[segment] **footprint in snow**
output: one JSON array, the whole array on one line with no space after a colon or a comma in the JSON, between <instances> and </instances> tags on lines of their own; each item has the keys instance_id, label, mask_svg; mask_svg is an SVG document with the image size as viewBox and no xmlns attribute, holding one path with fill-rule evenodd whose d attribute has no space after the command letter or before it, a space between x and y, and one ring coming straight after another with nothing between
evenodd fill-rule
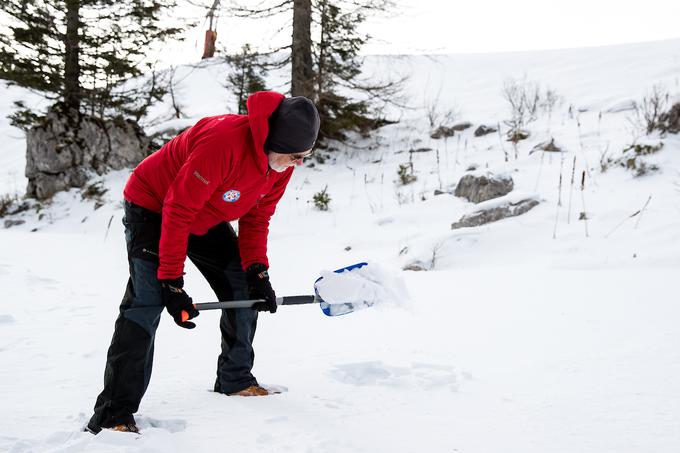
<instances>
[{"instance_id":1,"label":"footprint in snow","mask_svg":"<svg viewBox=\"0 0 680 453\"><path fill-rule=\"evenodd\" d=\"M15 322L15 320L13 316L9 315L0 315L0 325L5 324L11 324Z\"/></svg>"},{"instance_id":2,"label":"footprint in snow","mask_svg":"<svg viewBox=\"0 0 680 453\"><path fill-rule=\"evenodd\" d=\"M156 428L163 429L171 433L174 433L186 430L186 421L181 419L170 419L164 420L148 417L136 417L137 426L142 430L149 428Z\"/></svg>"},{"instance_id":3,"label":"footprint in snow","mask_svg":"<svg viewBox=\"0 0 680 453\"><path fill-rule=\"evenodd\" d=\"M265 423L278 423L285 422L289 421L289 417L284 415L279 416L272 417L265 419Z\"/></svg>"},{"instance_id":4,"label":"footprint in snow","mask_svg":"<svg viewBox=\"0 0 680 453\"><path fill-rule=\"evenodd\" d=\"M43 437L32 439L23 439L4 437L0 436L0 451L5 451L13 453L28 453L38 451L47 451L55 453L64 453L87 452L100 450L101 448L93 447L92 443L112 443L110 439L99 438L101 436L94 436L81 430L83 425L79 425L77 429L70 431L59 431L48 434ZM110 433L115 436L120 433ZM120 445L119 441L116 446Z\"/></svg>"},{"instance_id":5,"label":"footprint in snow","mask_svg":"<svg viewBox=\"0 0 680 453\"><path fill-rule=\"evenodd\" d=\"M260 383L260 386L264 388L270 392L270 393L277 394L288 392L288 387L281 385Z\"/></svg>"},{"instance_id":6,"label":"footprint in snow","mask_svg":"<svg viewBox=\"0 0 680 453\"><path fill-rule=\"evenodd\" d=\"M53 279L46 277L42 277L34 275L27 275L25 278L26 282L26 286L33 288L38 287L42 289L52 290L56 290L60 289L59 282Z\"/></svg>"},{"instance_id":7,"label":"footprint in snow","mask_svg":"<svg viewBox=\"0 0 680 453\"><path fill-rule=\"evenodd\" d=\"M257 436L257 443L270 445L274 443L274 436L268 433L264 433Z\"/></svg>"},{"instance_id":8,"label":"footprint in snow","mask_svg":"<svg viewBox=\"0 0 680 453\"><path fill-rule=\"evenodd\" d=\"M460 379L454 367L443 365L423 363L414 363L409 366L392 366L379 361L351 363L336 366L328 373L332 378L341 383L358 386L385 386L421 388L427 390L447 387L452 391L457 391Z\"/></svg>"},{"instance_id":9,"label":"footprint in snow","mask_svg":"<svg viewBox=\"0 0 680 453\"><path fill-rule=\"evenodd\" d=\"M439 387L450 386L452 391L457 391L459 383L459 375L455 372L454 367L448 366L424 363L412 363L412 370L415 380L422 388L429 389Z\"/></svg>"},{"instance_id":10,"label":"footprint in snow","mask_svg":"<svg viewBox=\"0 0 680 453\"><path fill-rule=\"evenodd\" d=\"M324 402L325 407L332 409L343 409L353 407L354 405L351 400L347 400L343 398L325 398L321 400Z\"/></svg>"}]
</instances>

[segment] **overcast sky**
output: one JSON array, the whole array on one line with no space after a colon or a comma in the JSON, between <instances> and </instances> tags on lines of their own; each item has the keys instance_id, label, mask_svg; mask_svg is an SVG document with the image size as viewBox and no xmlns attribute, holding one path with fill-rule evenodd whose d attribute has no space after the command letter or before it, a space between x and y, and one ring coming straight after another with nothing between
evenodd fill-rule
<instances>
[{"instance_id":1,"label":"overcast sky","mask_svg":"<svg viewBox=\"0 0 680 453\"><path fill-rule=\"evenodd\" d=\"M396 0L398 8L393 17L371 17L363 27L375 39L363 49L366 54L399 53L458 53L511 51L595 46L675 38L680 38L680 0L575 0L563 1L533 0ZM276 34L275 30L283 26L283 19L238 20L222 16L218 22L218 46L233 51L247 41L259 47L285 45L289 40L289 32ZM181 53L202 53L205 20L199 26L189 32ZM199 18L204 12L186 10L187 15ZM241 4L258 4L261 0L241 0ZM206 5L212 4L212 0L203 0Z\"/></svg>"}]
</instances>

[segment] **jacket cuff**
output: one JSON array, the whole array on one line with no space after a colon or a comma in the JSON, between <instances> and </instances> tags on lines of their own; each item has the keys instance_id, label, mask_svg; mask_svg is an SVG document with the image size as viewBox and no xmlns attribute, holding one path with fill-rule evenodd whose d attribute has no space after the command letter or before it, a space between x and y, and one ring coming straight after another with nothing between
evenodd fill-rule
<instances>
[{"instance_id":1,"label":"jacket cuff","mask_svg":"<svg viewBox=\"0 0 680 453\"><path fill-rule=\"evenodd\" d=\"M249 279L255 279L253 278L262 279L268 279L269 277L268 271L268 267L261 263L251 264L246 270L246 273Z\"/></svg>"},{"instance_id":2,"label":"jacket cuff","mask_svg":"<svg viewBox=\"0 0 680 453\"><path fill-rule=\"evenodd\" d=\"M162 286L171 286L179 289L183 288L184 284L183 277L177 277L179 278L169 279L158 279Z\"/></svg>"}]
</instances>

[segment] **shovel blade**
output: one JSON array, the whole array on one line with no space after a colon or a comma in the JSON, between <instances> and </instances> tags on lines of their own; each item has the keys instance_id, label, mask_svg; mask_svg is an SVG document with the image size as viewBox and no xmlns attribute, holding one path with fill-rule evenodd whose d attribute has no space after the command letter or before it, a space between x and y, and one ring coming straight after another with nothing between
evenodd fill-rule
<instances>
[{"instance_id":1,"label":"shovel blade","mask_svg":"<svg viewBox=\"0 0 680 453\"><path fill-rule=\"evenodd\" d=\"M316 298L319 301L322 312L327 316L338 316L347 314L365 308L372 306L373 302L363 300L349 301L344 301L340 303L330 303L324 300L320 294L318 289L319 283L323 280L322 276L315 281L314 285ZM368 265L366 262L361 262L335 270L334 273L339 273L350 272Z\"/></svg>"}]
</instances>

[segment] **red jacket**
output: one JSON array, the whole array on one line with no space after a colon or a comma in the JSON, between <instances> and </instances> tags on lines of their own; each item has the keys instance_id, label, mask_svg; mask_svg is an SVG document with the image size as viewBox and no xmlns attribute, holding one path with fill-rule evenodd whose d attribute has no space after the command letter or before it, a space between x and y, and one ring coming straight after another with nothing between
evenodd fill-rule
<instances>
[{"instance_id":1,"label":"red jacket","mask_svg":"<svg viewBox=\"0 0 680 453\"><path fill-rule=\"evenodd\" d=\"M255 263L262 263L268 266L267 241L269 222L292 174L292 167L281 173L269 170L268 159L263 146L268 133L268 118L285 97L276 92L258 92L248 98L248 116L230 114L204 118L142 161L133 172L124 189L124 199L153 211L162 213L162 228L159 248L160 262L157 275L159 279L172 279L183 275L189 234L202 235L220 222L239 219L239 232L238 239L243 269Z\"/></svg>"}]
</instances>

